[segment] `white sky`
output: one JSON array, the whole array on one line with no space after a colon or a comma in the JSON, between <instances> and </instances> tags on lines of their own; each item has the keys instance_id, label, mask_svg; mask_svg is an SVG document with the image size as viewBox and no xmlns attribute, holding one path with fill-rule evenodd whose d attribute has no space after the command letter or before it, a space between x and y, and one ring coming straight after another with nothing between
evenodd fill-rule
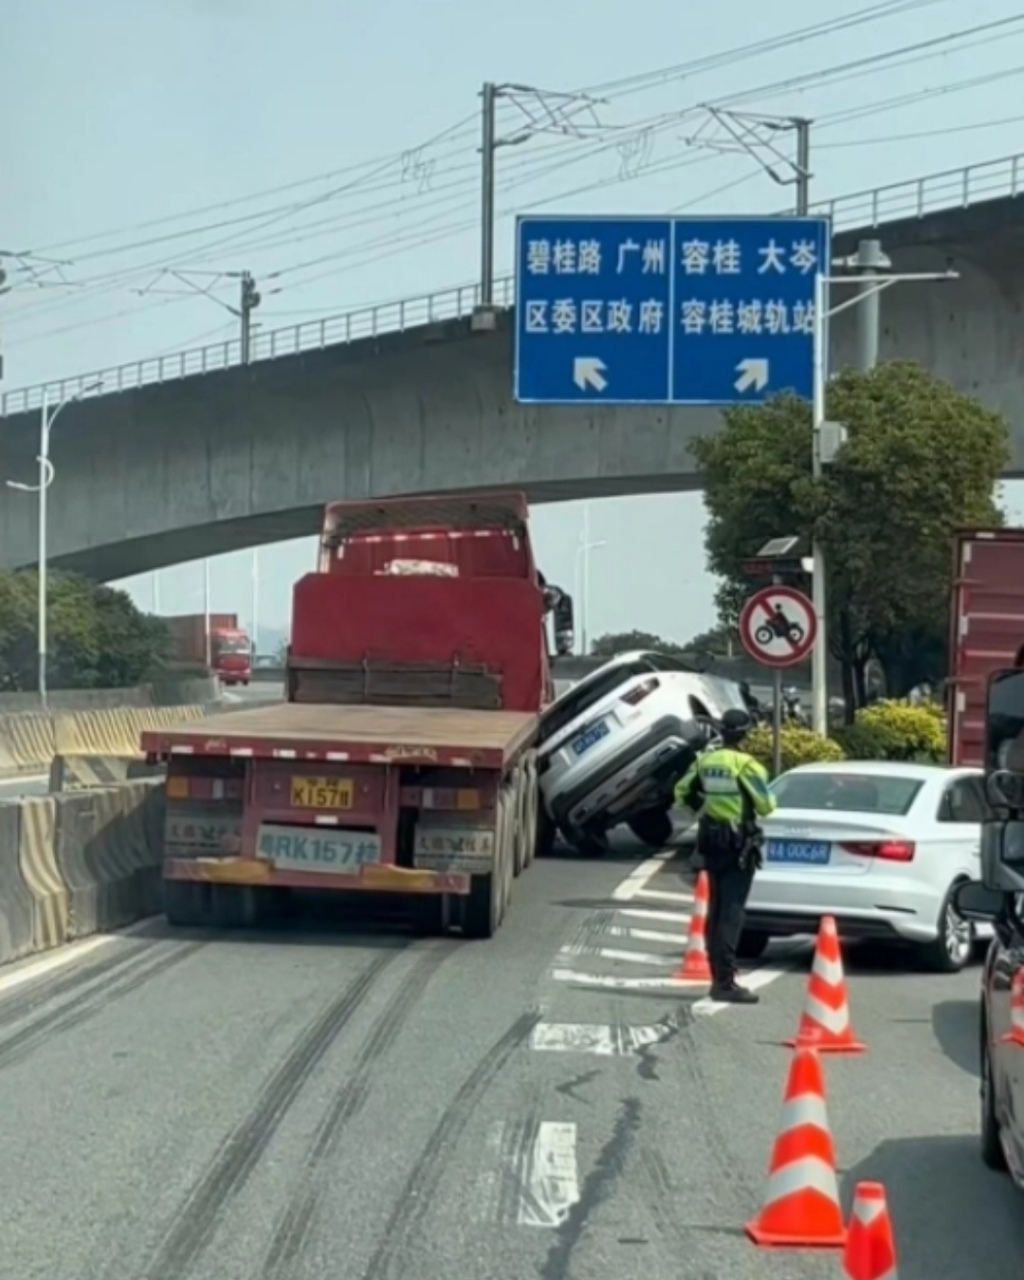
<instances>
[{"instance_id":1,"label":"white sky","mask_svg":"<svg viewBox=\"0 0 1024 1280\"><path fill-rule=\"evenodd\" d=\"M478 263L478 89L484 78L563 90L610 85L580 139L547 134L499 152L498 269L511 270L513 213L542 209L563 212L775 212L793 201L750 157L691 144L706 117L689 107L743 97L735 110L814 118L812 200L1010 155L1019 145L1024 20L988 31L976 28L1016 15L1010 0L821 0L731 1L701 9L660 0L521 0L514 7L470 1L294 0L288 8L271 0L101 0L6 0L3 38L0 251L32 254L5 261L14 289L0 299L5 390L234 336L237 281L221 273L252 270L265 297L256 317L264 331L370 304L472 282ZM592 571L591 634L637 627L681 640L713 623L713 582L704 570L702 500L697 494L606 500L591 505ZM287 625L291 582L314 562L309 540L260 551L258 614L267 627ZM537 509L534 531L546 573L567 587L575 581L583 517L579 503ZM212 563L213 607L252 616L251 557L243 552ZM872 8L888 16L746 58L714 55ZM199 610L203 602L203 568L189 564L160 574L159 603L166 612ZM524 113L506 104L499 121L506 138L527 122ZM142 607L152 607L154 583L149 579L127 583ZM1013 485L1009 507L1019 520L1024 499ZM909 49L971 28L956 41Z\"/></svg>"}]
</instances>

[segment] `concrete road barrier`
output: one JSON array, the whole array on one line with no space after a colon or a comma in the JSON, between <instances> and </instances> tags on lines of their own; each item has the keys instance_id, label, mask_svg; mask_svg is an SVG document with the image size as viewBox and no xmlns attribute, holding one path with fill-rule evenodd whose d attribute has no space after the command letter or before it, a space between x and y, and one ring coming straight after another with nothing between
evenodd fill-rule
<instances>
[{"instance_id":1,"label":"concrete road barrier","mask_svg":"<svg viewBox=\"0 0 1024 1280\"><path fill-rule=\"evenodd\" d=\"M20 838L21 806L17 803L2 803L0 807L0 963L9 963L34 952L33 918L34 900L21 872L20 859Z\"/></svg>"},{"instance_id":2,"label":"concrete road barrier","mask_svg":"<svg viewBox=\"0 0 1024 1280\"><path fill-rule=\"evenodd\" d=\"M51 714L27 713L0 716L0 777L47 771L56 756L141 757L140 735L145 730L197 719L210 712L207 704L191 704L186 706L160 707L137 706L78 711L57 711Z\"/></svg>"},{"instance_id":3,"label":"concrete road barrier","mask_svg":"<svg viewBox=\"0 0 1024 1280\"><path fill-rule=\"evenodd\" d=\"M152 782L140 781L118 787L53 797L56 811L55 846L56 864L70 897L69 936L75 938L122 926L160 910L160 858L163 804L162 788Z\"/></svg>"},{"instance_id":4,"label":"concrete road barrier","mask_svg":"<svg viewBox=\"0 0 1024 1280\"><path fill-rule=\"evenodd\" d=\"M162 909L161 875L164 799L159 779L141 779L114 786L0 803L0 963L6 963L100 931L119 928Z\"/></svg>"},{"instance_id":5,"label":"concrete road barrier","mask_svg":"<svg viewBox=\"0 0 1024 1280\"><path fill-rule=\"evenodd\" d=\"M61 945L69 938L69 894L56 864L55 843L55 802L51 796L25 798L19 803L20 815L18 853L21 876L32 898L32 929L33 951L40 951Z\"/></svg>"},{"instance_id":6,"label":"concrete road barrier","mask_svg":"<svg viewBox=\"0 0 1024 1280\"><path fill-rule=\"evenodd\" d=\"M138 778L163 776L166 768L162 765L149 765L143 758L130 755L59 755L54 757L50 767L50 792L57 793L86 790L119 785Z\"/></svg>"}]
</instances>

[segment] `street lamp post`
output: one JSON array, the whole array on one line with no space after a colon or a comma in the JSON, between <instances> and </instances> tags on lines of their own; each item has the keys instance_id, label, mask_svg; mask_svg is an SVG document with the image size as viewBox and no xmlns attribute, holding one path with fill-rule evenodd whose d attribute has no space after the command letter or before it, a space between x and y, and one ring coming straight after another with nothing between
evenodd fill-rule
<instances>
[{"instance_id":1,"label":"street lamp post","mask_svg":"<svg viewBox=\"0 0 1024 1280\"><path fill-rule=\"evenodd\" d=\"M819 272L815 279L813 351L812 475L816 480L822 478L824 466L833 460L843 440L843 430L839 424L827 422L826 414L826 391L829 378L828 359L828 322L837 314L870 301L876 308L878 295L894 284L949 281L960 277L957 271L910 273L895 273L875 270L881 248L875 243L870 257L864 264L869 274L831 275ZM827 598L824 552L820 540L815 537L813 545L812 594L817 624L817 637L812 654L812 727L817 734L825 735L828 728L827 672L828 653L826 608ZM861 326L862 341L873 345L872 350L861 353L860 367L870 370L877 360L877 326L876 322ZM830 306L830 285L856 285L859 291L834 307ZM844 265L855 265L851 259Z\"/></svg>"},{"instance_id":2,"label":"street lamp post","mask_svg":"<svg viewBox=\"0 0 1024 1280\"><path fill-rule=\"evenodd\" d=\"M582 656L586 657L589 634L590 559L590 551L606 546L606 540L590 541L590 503L585 502L583 512L583 527L576 553L576 572L573 576L579 578L580 616L581 621L580 634Z\"/></svg>"},{"instance_id":3,"label":"street lamp post","mask_svg":"<svg viewBox=\"0 0 1024 1280\"><path fill-rule=\"evenodd\" d=\"M48 706L47 667L47 624L48 510L47 491L53 480L55 472L49 456L51 431L56 418L65 407L90 392L100 388L98 381L64 397L50 413L47 390L44 386L40 415L39 452L37 458L39 469L39 480L36 486L7 479L7 487L18 491L38 494L38 621L37 626L38 690L42 707L45 711Z\"/></svg>"}]
</instances>

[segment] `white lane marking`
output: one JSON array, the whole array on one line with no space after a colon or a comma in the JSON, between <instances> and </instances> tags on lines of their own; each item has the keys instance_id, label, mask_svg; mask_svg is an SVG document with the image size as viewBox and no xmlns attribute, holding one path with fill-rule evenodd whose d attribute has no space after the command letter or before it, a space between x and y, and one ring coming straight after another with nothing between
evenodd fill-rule
<instances>
[{"instance_id":1,"label":"white lane marking","mask_svg":"<svg viewBox=\"0 0 1024 1280\"><path fill-rule=\"evenodd\" d=\"M564 956L587 956L640 964L662 966L676 966L679 962L679 957L673 955L645 953L615 949L594 947L583 944L561 947L560 954Z\"/></svg>"},{"instance_id":2,"label":"white lane marking","mask_svg":"<svg viewBox=\"0 0 1024 1280\"><path fill-rule=\"evenodd\" d=\"M670 977L653 977L631 978L581 973L571 969L554 969L551 976L554 980L582 986L615 990L692 990L696 988L709 986L708 982L691 979L678 979Z\"/></svg>"},{"instance_id":3,"label":"white lane marking","mask_svg":"<svg viewBox=\"0 0 1024 1280\"><path fill-rule=\"evenodd\" d=\"M663 1042L675 1028L665 1023L643 1026L618 1026L593 1024L539 1023L531 1034L530 1047L538 1051L567 1052L583 1053L600 1056L623 1056L634 1055L642 1048Z\"/></svg>"},{"instance_id":4,"label":"white lane marking","mask_svg":"<svg viewBox=\"0 0 1024 1280\"><path fill-rule=\"evenodd\" d=\"M753 992L765 987L786 974L798 971L792 968L765 966L740 975L739 982ZM712 1016L732 1007L728 1002L713 1001L709 996L695 1002L692 1008L693 1014L701 1016Z\"/></svg>"},{"instance_id":5,"label":"white lane marking","mask_svg":"<svg viewBox=\"0 0 1024 1280\"><path fill-rule=\"evenodd\" d=\"M693 893L640 888L630 898L648 898L676 902L684 902L691 903L695 901Z\"/></svg>"},{"instance_id":6,"label":"white lane marking","mask_svg":"<svg viewBox=\"0 0 1024 1280\"><path fill-rule=\"evenodd\" d=\"M573 1207L580 1198L576 1151L577 1126L573 1123L544 1121L539 1124L535 1140L527 1153L521 1183L517 1220L519 1225L546 1228L557 1228L565 1222Z\"/></svg>"},{"instance_id":7,"label":"white lane marking","mask_svg":"<svg viewBox=\"0 0 1024 1280\"><path fill-rule=\"evenodd\" d=\"M642 891L644 886L661 868L665 861L673 856L674 851L666 850L643 862L630 873L612 892L612 897L618 901L629 901Z\"/></svg>"},{"instance_id":8,"label":"white lane marking","mask_svg":"<svg viewBox=\"0 0 1024 1280\"><path fill-rule=\"evenodd\" d=\"M675 912L658 909L631 908L619 908L616 914L629 917L665 923L689 923L692 917L690 913Z\"/></svg>"},{"instance_id":9,"label":"white lane marking","mask_svg":"<svg viewBox=\"0 0 1024 1280\"><path fill-rule=\"evenodd\" d=\"M650 941L663 942L683 946L688 942L688 934L676 933L671 933L659 930L637 929L629 927L611 926L604 931L604 936Z\"/></svg>"}]
</instances>

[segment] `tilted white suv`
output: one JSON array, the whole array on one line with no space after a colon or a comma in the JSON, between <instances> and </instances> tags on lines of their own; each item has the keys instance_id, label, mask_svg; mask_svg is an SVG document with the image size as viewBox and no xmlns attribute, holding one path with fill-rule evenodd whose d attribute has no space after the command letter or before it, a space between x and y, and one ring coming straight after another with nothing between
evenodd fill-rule
<instances>
[{"instance_id":1,"label":"tilted white suv","mask_svg":"<svg viewBox=\"0 0 1024 1280\"><path fill-rule=\"evenodd\" d=\"M647 650L620 654L562 694L542 715L538 749L540 787L547 815L569 843L581 851L599 851L609 830L625 822L638 839L661 848L671 836L672 787L699 750L705 745L725 710L746 705L736 682L703 675L676 658Z\"/></svg>"}]
</instances>

